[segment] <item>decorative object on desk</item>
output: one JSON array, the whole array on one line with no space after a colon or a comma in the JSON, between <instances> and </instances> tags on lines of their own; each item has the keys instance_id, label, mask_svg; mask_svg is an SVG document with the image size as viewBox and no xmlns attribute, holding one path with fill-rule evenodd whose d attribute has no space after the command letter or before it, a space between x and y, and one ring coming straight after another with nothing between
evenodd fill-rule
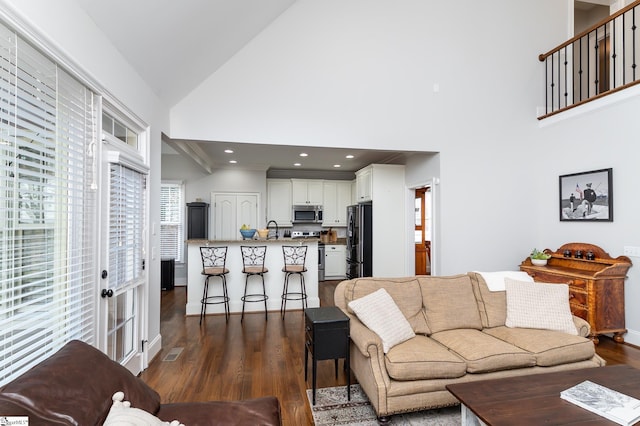
<instances>
[{"instance_id":1,"label":"decorative object on desk","mask_svg":"<svg viewBox=\"0 0 640 426\"><path fill-rule=\"evenodd\" d=\"M534 248L531 253L530 256L532 264L538 266L542 266L546 265L548 260L551 256L550 254L546 253L543 251L539 251L538 249Z\"/></svg>"},{"instance_id":2,"label":"decorative object on desk","mask_svg":"<svg viewBox=\"0 0 640 426\"><path fill-rule=\"evenodd\" d=\"M640 400L593 382L587 380L561 392L561 398L578 406L608 419L618 424L627 426L632 425L640 420Z\"/></svg>"},{"instance_id":3,"label":"decorative object on desk","mask_svg":"<svg viewBox=\"0 0 640 426\"><path fill-rule=\"evenodd\" d=\"M346 401L346 386L333 387L317 389L316 404L311 404L312 389L306 390L309 405L316 426L348 425L369 426L377 426L378 422L374 411L367 397L362 390L359 384L351 385L351 401ZM416 425L457 426L461 424L461 413L459 405L442 408L392 415L389 425Z\"/></svg>"},{"instance_id":4,"label":"decorative object on desk","mask_svg":"<svg viewBox=\"0 0 640 426\"><path fill-rule=\"evenodd\" d=\"M595 260L595 255L592 251L588 251L586 254L586 260L590 260L591 261Z\"/></svg>"},{"instance_id":5,"label":"decorative object on desk","mask_svg":"<svg viewBox=\"0 0 640 426\"><path fill-rule=\"evenodd\" d=\"M252 228L245 224L244 223L240 229L240 232L244 240L253 238L256 232L256 230Z\"/></svg>"},{"instance_id":6,"label":"decorative object on desk","mask_svg":"<svg viewBox=\"0 0 640 426\"><path fill-rule=\"evenodd\" d=\"M258 229L257 232L260 239L267 239L269 233L269 229Z\"/></svg>"},{"instance_id":7,"label":"decorative object on desk","mask_svg":"<svg viewBox=\"0 0 640 426\"><path fill-rule=\"evenodd\" d=\"M581 259L583 258L583 254L582 250L576 250L574 257L577 259Z\"/></svg>"},{"instance_id":8,"label":"decorative object on desk","mask_svg":"<svg viewBox=\"0 0 640 426\"><path fill-rule=\"evenodd\" d=\"M563 255L564 257L569 258L570 258L572 254L571 251L572 250L567 249L565 251L564 249Z\"/></svg>"},{"instance_id":9,"label":"decorative object on desk","mask_svg":"<svg viewBox=\"0 0 640 426\"><path fill-rule=\"evenodd\" d=\"M564 175L559 176L559 193L560 221L613 221L612 168Z\"/></svg>"}]
</instances>

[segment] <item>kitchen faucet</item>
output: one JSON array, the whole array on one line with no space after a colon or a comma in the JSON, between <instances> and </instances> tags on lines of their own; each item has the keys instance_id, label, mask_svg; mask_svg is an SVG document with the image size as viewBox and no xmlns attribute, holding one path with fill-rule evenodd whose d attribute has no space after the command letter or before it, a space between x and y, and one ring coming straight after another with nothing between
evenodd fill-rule
<instances>
[{"instance_id":1,"label":"kitchen faucet","mask_svg":"<svg viewBox=\"0 0 640 426\"><path fill-rule=\"evenodd\" d=\"M277 241L278 237L278 225L276 221L275 220L271 220L268 222L267 223L266 227L268 230L271 223L275 224L275 238ZM267 239L269 239L269 235L268 234Z\"/></svg>"}]
</instances>

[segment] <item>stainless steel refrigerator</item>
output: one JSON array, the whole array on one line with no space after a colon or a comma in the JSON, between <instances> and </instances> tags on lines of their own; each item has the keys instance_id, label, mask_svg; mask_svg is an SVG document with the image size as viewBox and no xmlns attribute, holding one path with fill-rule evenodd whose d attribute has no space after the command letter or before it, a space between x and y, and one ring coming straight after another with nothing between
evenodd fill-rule
<instances>
[{"instance_id":1,"label":"stainless steel refrigerator","mask_svg":"<svg viewBox=\"0 0 640 426\"><path fill-rule=\"evenodd\" d=\"M372 277L372 203L363 203L347 207L347 227L346 244L347 254L346 258L347 266L347 278L350 279L361 277Z\"/></svg>"}]
</instances>

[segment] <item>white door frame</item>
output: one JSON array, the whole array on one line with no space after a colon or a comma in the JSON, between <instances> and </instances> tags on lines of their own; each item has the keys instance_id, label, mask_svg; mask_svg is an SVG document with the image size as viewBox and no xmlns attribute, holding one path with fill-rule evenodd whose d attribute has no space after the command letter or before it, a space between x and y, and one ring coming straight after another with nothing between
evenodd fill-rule
<instances>
[{"instance_id":1,"label":"white door frame","mask_svg":"<svg viewBox=\"0 0 640 426\"><path fill-rule=\"evenodd\" d=\"M414 211L415 201L415 190L420 188L429 187L431 194L431 223L430 268L430 274L434 276L438 274L439 270L439 236L438 207L437 209L438 195L437 189L440 179L435 177L422 182L412 184L407 188L410 190L411 206L411 210L410 230L411 238L408 239L411 247L410 253L414 256L406 256L413 259L413 265L406 265L409 271L415 271L415 245L414 241L415 223L415 215ZM410 266L414 269L409 269Z\"/></svg>"},{"instance_id":2,"label":"white door frame","mask_svg":"<svg viewBox=\"0 0 640 426\"><path fill-rule=\"evenodd\" d=\"M102 134L100 162L100 187L99 213L100 241L98 246L99 258L99 286L97 298L96 344L99 349L112 358L108 351L109 311L113 309L118 296L133 297L134 315L134 323L131 329L133 336L133 349L122 359L115 359L134 374L140 373L148 364L147 349L143 343L148 340L148 296L150 255L147 251L149 239L149 223L150 201L149 168L144 162L143 157L137 150L125 144L108 134ZM119 164L146 176L145 201L143 214L143 227L141 239L142 258L146 264L140 278L131 284L113 291L110 296L102 297L102 291L109 292L109 239L110 219L109 215L110 199L110 164ZM140 145L144 147L148 146L148 131L141 130L138 135ZM108 275L103 278L103 271Z\"/></svg>"}]
</instances>

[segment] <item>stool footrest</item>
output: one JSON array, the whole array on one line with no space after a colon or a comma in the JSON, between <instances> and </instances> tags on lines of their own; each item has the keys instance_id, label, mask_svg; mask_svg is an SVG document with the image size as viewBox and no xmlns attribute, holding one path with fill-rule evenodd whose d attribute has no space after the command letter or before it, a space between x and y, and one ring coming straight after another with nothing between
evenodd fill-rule
<instances>
[{"instance_id":1,"label":"stool footrest","mask_svg":"<svg viewBox=\"0 0 640 426\"><path fill-rule=\"evenodd\" d=\"M209 296L201 300L201 304L217 304L226 303L230 301L229 297L223 296Z\"/></svg>"},{"instance_id":2,"label":"stool footrest","mask_svg":"<svg viewBox=\"0 0 640 426\"><path fill-rule=\"evenodd\" d=\"M262 294L248 294L240 298L244 302L262 302L267 300L269 296Z\"/></svg>"}]
</instances>

